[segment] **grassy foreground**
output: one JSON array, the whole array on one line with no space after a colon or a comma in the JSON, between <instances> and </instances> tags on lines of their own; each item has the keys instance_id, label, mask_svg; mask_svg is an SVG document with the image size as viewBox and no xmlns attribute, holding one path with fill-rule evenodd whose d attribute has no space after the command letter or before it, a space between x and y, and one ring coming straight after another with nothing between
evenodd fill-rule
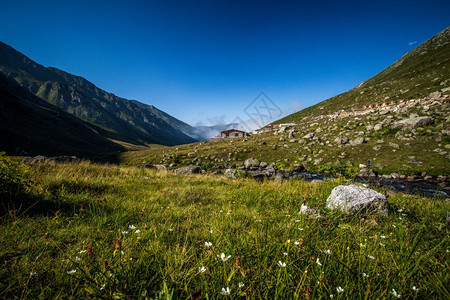
<instances>
[{"instance_id":1,"label":"grassy foreground","mask_svg":"<svg viewBox=\"0 0 450 300\"><path fill-rule=\"evenodd\" d=\"M0 298L64 298L167 299L266 298L273 299L317 298L351 299L368 298L449 299L449 225L445 219L450 204L443 199L428 199L410 195L394 194L388 199L392 210L389 217L356 215L350 216L325 209L325 202L332 189L340 182L310 183L301 181L257 183L249 180L230 181L222 178L202 175L185 176L133 168L80 163L52 165L46 164L32 166L29 173L32 183L23 196L3 194L0 224ZM318 209L324 218L313 220L298 214L303 203Z\"/></svg>"}]
</instances>

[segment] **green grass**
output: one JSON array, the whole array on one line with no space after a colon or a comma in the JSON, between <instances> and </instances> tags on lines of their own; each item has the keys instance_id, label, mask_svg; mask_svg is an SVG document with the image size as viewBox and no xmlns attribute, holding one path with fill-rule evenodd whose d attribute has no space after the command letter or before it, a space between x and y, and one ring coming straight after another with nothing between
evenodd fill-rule
<instances>
[{"instance_id":1,"label":"green grass","mask_svg":"<svg viewBox=\"0 0 450 300\"><path fill-rule=\"evenodd\" d=\"M26 193L2 197L2 216L0 222L0 298L34 299L39 298L178 299L255 298L284 299L307 298L329 298L332 294L335 299L376 298L391 298L393 289L404 298L449 298L448 225L445 218L450 205L443 199L431 199L402 194L392 194L389 200L391 212L388 217L376 215L347 215L325 209L325 200L339 181L314 184L295 180L280 184L271 181L258 183L245 179L232 181L217 177L202 175L185 176L130 167L83 164L35 165L30 168L31 184ZM313 220L298 214L303 203L318 209L324 218ZM229 287L231 295L223 297L220 290ZM222 262L221 252L231 258ZM278 262L286 263L286 267L279 267ZM207 270L203 273L198 270L202 267ZM337 292L338 287L343 289L342 293Z\"/></svg>"}]
</instances>

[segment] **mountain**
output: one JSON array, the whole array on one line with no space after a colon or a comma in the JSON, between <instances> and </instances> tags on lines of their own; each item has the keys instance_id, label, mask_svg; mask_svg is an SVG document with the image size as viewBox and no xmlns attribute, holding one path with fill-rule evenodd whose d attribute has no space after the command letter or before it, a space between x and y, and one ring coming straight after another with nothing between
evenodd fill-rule
<instances>
[{"instance_id":1,"label":"mountain","mask_svg":"<svg viewBox=\"0 0 450 300\"><path fill-rule=\"evenodd\" d=\"M400 59L384 70L375 76L361 83L357 86L350 90L283 118L273 123L281 123L298 122L306 116L328 114L340 110L348 110L360 108L365 105L403 99L412 99L427 96L430 92L437 91L444 87L448 86L450 82L450 27L448 27L430 39L404 55Z\"/></svg>"},{"instance_id":2,"label":"mountain","mask_svg":"<svg viewBox=\"0 0 450 300\"><path fill-rule=\"evenodd\" d=\"M278 168L287 169L301 164L311 171L325 171L353 176L357 173L362 175L371 173L364 167L370 159L370 165L375 172L388 178L399 178L399 174L413 176L412 179L443 175L440 180L444 181L450 179L450 29L449 27L405 55L385 70L349 91L329 99L279 120L273 124L288 123L295 122L293 126L277 128L262 128L255 134L242 140L203 143L166 148L163 154L151 149L137 153L125 153L121 155L123 161L130 164L143 162L179 166L199 163L205 169L219 170L232 167L240 167L246 159L253 157L268 164L274 163ZM450 188L446 183L442 183L443 188Z\"/></svg>"},{"instance_id":3,"label":"mountain","mask_svg":"<svg viewBox=\"0 0 450 300\"><path fill-rule=\"evenodd\" d=\"M175 145L195 142L196 140L187 134L194 129L187 124L150 105L144 104L134 100L128 100L102 90L82 77L76 76L55 68L45 67L35 62L6 44L0 42L0 71L16 81L34 95L86 122L93 124L103 129L103 133L105 137L134 144L150 144Z\"/></svg>"},{"instance_id":4,"label":"mountain","mask_svg":"<svg viewBox=\"0 0 450 300\"><path fill-rule=\"evenodd\" d=\"M11 155L34 155L43 154L52 156L59 155L75 155L81 157L92 157L120 152L124 150L123 147L100 135L101 129L85 122L36 97L26 89L20 86L16 81L0 72L0 149Z\"/></svg>"}]
</instances>

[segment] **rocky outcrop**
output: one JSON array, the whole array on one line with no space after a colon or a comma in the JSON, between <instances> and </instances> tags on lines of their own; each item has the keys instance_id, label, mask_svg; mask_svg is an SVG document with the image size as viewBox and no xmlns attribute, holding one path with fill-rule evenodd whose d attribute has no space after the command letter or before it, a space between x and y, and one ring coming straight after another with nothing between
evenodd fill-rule
<instances>
[{"instance_id":1,"label":"rocky outcrop","mask_svg":"<svg viewBox=\"0 0 450 300\"><path fill-rule=\"evenodd\" d=\"M199 166L191 165L189 166L187 166L179 168L174 170L175 173L180 174L196 174L200 173L200 168Z\"/></svg>"},{"instance_id":2,"label":"rocky outcrop","mask_svg":"<svg viewBox=\"0 0 450 300\"><path fill-rule=\"evenodd\" d=\"M40 156L37 156L33 157L27 157L22 160L22 162L27 164L46 163L67 163L80 162L80 158L79 160L76 156L60 156L50 157Z\"/></svg>"},{"instance_id":3,"label":"rocky outcrop","mask_svg":"<svg viewBox=\"0 0 450 300\"><path fill-rule=\"evenodd\" d=\"M388 207L387 200L385 196L373 190L355 185L349 185L347 186L341 185L334 188L331 193L326 202L326 207L330 209L338 209L345 212L377 212L387 216L388 213Z\"/></svg>"},{"instance_id":4,"label":"rocky outcrop","mask_svg":"<svg viewBox=\"0 0 450 300\"><path fill-rule=\"evenodd\" d=\"M393 124L393 128L402 128L400 127L407 128L415 128L432 124L434 123L434 119L431 117L411 117L407 119L404 119Z\"/></svg>"},{"instance_id":5,"label":"rocky outcrop","mask_svg":"<svg viewBox=\"0 0 450 300\"><path fill-rule=\"evenodd\" d=\"M246 160L245 159L244 166L247 169L257 169L260 165L260 161L254 158L250 158Z\"/></svg>"}]
</instances>

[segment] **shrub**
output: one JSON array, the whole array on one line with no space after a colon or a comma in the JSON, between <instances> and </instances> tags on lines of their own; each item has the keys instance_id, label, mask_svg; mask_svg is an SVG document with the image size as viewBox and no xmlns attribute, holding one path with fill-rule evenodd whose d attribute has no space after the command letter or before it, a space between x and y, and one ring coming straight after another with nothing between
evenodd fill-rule
<instances>
[{"instance_id":1,"label":"shrub","mask_svg":"<svg viewBox=\"0 0 450 300\"><path fill-rule=\"evenodd\" d=\"M29 171L27 166L22 163L14 162L11 158L6 156L4 152L0 152L0 195L3 196L7 195L12 196L16 196L20 194L25 192L29 186Z\"/></svg>"}]
</instances>

